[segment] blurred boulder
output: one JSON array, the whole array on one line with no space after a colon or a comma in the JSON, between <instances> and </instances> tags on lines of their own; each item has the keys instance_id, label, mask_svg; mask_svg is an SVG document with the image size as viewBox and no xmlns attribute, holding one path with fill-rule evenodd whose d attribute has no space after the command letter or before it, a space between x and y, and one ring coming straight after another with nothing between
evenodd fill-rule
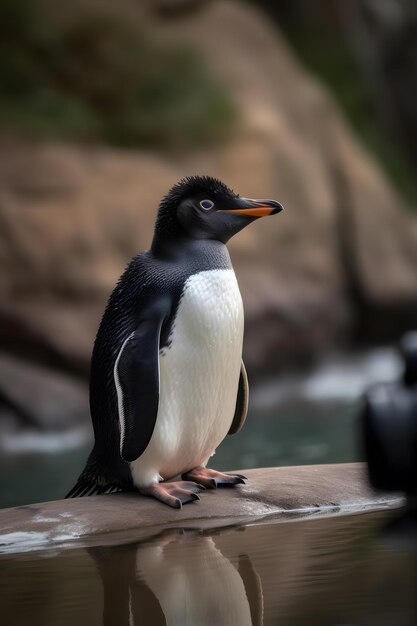
<instances>
[{"instance_id":1,"label":"blurred boulder","mask_svg":"<svg viewBox=\"0 0 417 626\"><path fill-rule=\"evenodd\" d=\"M417 313L417 220L404 207L375 164L356 141L329 95L298 65L278 31L252 7L234 1L201 3L201 9L166 19L149 10L147 26L167 41L180 40L197 48L205 55L211 71L228 91L239 113L234 136L219 147L184 149L180 154L117 150L103 147L81 147L49 143L8 142L0 145L0 343L10 352L85 376L94 335L109 292L131 256L149 246L158 200L183 175L202 173L218 176L243 195L278 198L287 210L276 218L261 220L235 237L230 246L246 309L246 362L251 375L272 374L285 366L305 364L341 342L346 342L358 329L382 338L403 330Z\"/></svg>"},{"instance_id":2,"label":"blurred boulder","mask_svg":"<svg viewBox=\"0 0 417 626\"><path fill-rule=\"evenodd\" d=\"M10 435L19 434L23 431L30 433L40 431L47 432L64 433L78 427L83 428L89 422L88 395L86 385L49 369L28 363L2 353L0 353L0 447L7 446Z\"/></svg>"}]
</instances>

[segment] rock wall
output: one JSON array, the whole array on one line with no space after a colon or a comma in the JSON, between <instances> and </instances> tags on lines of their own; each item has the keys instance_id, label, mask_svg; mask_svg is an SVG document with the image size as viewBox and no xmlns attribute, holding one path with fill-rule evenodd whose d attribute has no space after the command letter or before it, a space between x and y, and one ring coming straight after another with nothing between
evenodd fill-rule
<instances>
[{"instance_id":1,"label":"rock wall","mask_svg":"<svg viewBox=\"0 0 417 626\"><path fill-rule=\"evenodd\" d=\"M378 168L356 141L328 93L299 66L281 36L257 10L235 1L201 3L200 9L164 18L151 4L129 5L128 10L162 38L190 42L204 54L212 72L230 92L239 114L234 136L221 146L178 154L120 150L49 143L3 142L0 146L0 341L5 351L86 377L93 338L107 297L131 255L149 246L158 200L178 178L200 172L220 177L242 195L277 197L287 210L275 219L261 220L240 234L229 244L246 308L245 356L250 376L271 374L291 364L304 364L351 337L358 326L381 337L410 325L417 312L417 220L405 208Z\"/></svg>"}]
</instances>

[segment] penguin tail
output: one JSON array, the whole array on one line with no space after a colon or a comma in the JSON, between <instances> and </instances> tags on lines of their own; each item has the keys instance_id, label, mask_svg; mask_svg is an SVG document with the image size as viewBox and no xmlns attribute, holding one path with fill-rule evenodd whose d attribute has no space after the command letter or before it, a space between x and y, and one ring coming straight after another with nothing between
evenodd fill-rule
<instances>
[{"instance_id":1,"label":"penguin tail","mask_svg":"<svg viewBox=\"0 0 417 626\"><path fill-rule=\"evenodd\" d=\"M88 460L85 468L79 477L76 483L64 498L72 498L111 493L125 491L126 489L120 484L106 477L104 472L101 472L94 459L94 450Z\"/></svg>"},{"instance_id":2,"label":"penguin tail","mask_svg":"<svg viewBox=\"0 0 417 626\"><path fill-rule=\"evenodd\" d=\"M93 481L80 477L72 489L68 493L64 498L72 498L111 493L125 491L120 486L112 484L100 485Z\"/></svg>"},{"instance_id":3,"label":"penguin tail","mask_svg":"<svg viewBox=\"0 0 417 626\"><path fill-rule=\"evenodd\" d=\"M96 483L91 481L85 480L80 477L76 483L73 487L67 494L64 498L73 498L85 496L90 495L95 495L98 491L98 487Z\"/></svg>"}]
</instances>

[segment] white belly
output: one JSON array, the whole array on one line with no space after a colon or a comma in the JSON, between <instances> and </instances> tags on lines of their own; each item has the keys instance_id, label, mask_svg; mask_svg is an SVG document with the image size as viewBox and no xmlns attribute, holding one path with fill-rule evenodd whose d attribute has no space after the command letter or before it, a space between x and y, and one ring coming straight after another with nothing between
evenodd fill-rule
<instances>
[{"instance_id":1,"label":"white belly","mask_svg":"<svg viewBox=\"0 0 417 626\"><path fill-rule=\"evenodd\" d=\"M241 364L244 320L242 301L234 271L221 269L202 272L192 276L187 280L174 323L170 346L160 351L160 399L156 426L149 444L144 453L130 465L134 482L138 486L146 486L158 480L171 478L206 462L229 431L234 415Z\"/></svg>"},{"instance_id":2,"label":"white belly","mask_svg":"<svg viewBox=\"0 0 417 626\"><path fill-rule=\"evenodd\" d=\"M154 543L141 543L136 554L136 580L144 580L158 600L165 619L165 623L171 626L198 626L210 624L227 624L227 626L249 626L253 624L251 617L251 608L241 575L210 537L198 537L186 543L167 535ZM250 590L258 602L263 599L256 587Z\"/></svg>"}]
</instances>

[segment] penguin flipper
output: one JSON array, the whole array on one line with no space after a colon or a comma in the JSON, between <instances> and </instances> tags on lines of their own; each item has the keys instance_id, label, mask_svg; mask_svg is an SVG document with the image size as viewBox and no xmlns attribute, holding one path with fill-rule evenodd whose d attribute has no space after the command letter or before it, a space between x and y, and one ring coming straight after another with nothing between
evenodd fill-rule
<instances>
[{"instance_id":1,"label":"penguin flipper","mask_svg":"<svg viewBox=\"0 0 417 626\"><path fill-rule=\"evenodd\" d=\"M240 431L246 419L248 410L249 394L249 387L247 373L242 359L238 389L235 412L231 426L228 433L230 435L234 434Z\"/></svg>"},{"instance_id":2,"label":"penguin flipper","mask_svg":"<svg viewBox=\"0 0 417 626\"><path fill-rule=\"evenodd\" d=\"M151 438L156 422L159 403L159 355L160 335L163 316L153 315L142 320L134 332L130 334L123 344L115 363L114 375L117 392L121 436L120 443L120 452L123 459L128 462L136 460L145 450Z\"/></svg>"}]
</instances>

